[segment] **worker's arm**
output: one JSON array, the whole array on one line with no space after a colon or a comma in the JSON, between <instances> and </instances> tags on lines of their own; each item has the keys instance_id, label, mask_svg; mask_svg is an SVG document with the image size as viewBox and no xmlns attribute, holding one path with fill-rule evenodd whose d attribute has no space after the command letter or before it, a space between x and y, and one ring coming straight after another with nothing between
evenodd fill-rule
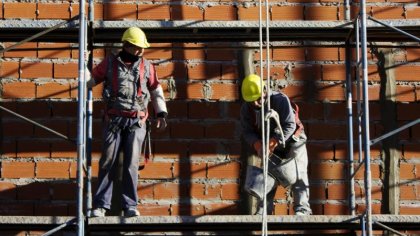
<instances>
[{"instance_id":1,"label":"worker's arm","mask_svg":"<svg viewBox=\"0 0 420 236\"><path fill-rule=\"evenodd\" d=\"M87 81L87 87L90 88L91 88L98 84L103 82L105 80L107 71L108 69L108 64L111 59L108 57L105 59L92 70L92 72L91 74L89 70L85 70L86 72L85 77Z\"/></svg>"},{"instance_id":2,"label":"worker's arm","mask_svg":"<svg viewBox=\"0 0 420 236\"><path fill-rule=\"evenodd\" d=\"M160 131L164 130L167 126L166 118L168 114L163 90L161 85L158 79L156 71L153 64L150 64L150 74L151 76L148 81L148 87L151 97L153 107L157 118L157 122L156 126Z\"/></svg>"},{"instance_id":3,"label":"worker's arm","mask_svg":"<svg viewBox=\"0 0 420 236\"><path fill-rule=\"evenodd\" d=\"M85 78L87 81L86 83L88 88L91 88L95 86L96 84L95 80L94 79L91 75L90 71L88 70L86 70Z\"/></svg>"},{"instance_id":4,"label":"worker's arm","mask_svg":"<svg viewBox=\"0 0 420 236\"><path fill-rule=\"evenodd\" d=\"M288 140L293 134L296 128L295 115L293 110L291 106L289 98L284 94L283 93L279 93L277 94L272 96L271 104L272 108L273 109L278 112L280 118L280 122L283 132L284 136L284 140ZM279 137L275 137L279 140L281 140L281 138Z\"/></svg>"}]
</instances>

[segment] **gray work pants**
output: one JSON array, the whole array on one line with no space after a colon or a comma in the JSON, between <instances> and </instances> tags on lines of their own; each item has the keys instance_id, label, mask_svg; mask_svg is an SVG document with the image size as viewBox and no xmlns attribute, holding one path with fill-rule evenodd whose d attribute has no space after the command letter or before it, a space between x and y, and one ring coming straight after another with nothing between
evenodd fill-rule
<instances>
[{"instance_id":1,"label":"gray work pants","mask_svg":"<svg viewBox=\"0 0 420 236\"><path fill-rule=\"evenodd\" d=\"M123 151L123 155L122 192L122 205L123 209L126 209L137 206L138 199L137 192L139 159L141 154L142 145L144 141L146 133L146 124L139 125L138 118L115 117L106 122L103 134L103 140L102 155L99 164L98 188L94 198L94 208L102 207L100 208L110 209L114 182L117 172L119 151Z\"/></svg>"},{"instance_id":2,"label":"gray work pants","mask_svg":"<svg viewBox=\"0 0 420 236\"><path fill-rule=\"evenodd\" d=\"M305 141L301 141L292 144L288 153L287 154L287 158L289 158L293 155L296 160L298 174L296 183L292 184L291 187L293 199L294 211L302 211L311 214L312 212L310 208L309 199L309 186L307 170L308 162L308 158L306 146ZM274 208L273 203L276 190L278 186L274 186L267 194L267 213L272 215ZM258 202L257 210L257 214L262 214L263 201L262 200Z\"/></svg>"}]
</instances>

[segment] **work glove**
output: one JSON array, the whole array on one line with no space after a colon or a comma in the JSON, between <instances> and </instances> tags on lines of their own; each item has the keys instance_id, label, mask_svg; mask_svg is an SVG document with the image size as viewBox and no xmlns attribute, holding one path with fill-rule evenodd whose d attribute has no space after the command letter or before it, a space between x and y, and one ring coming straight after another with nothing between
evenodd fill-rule
<instances>
[{"instance_id":1,"label":"work glove","mask_svg":"<svg viewBox=\"0 0 420 236\"><path fill-rule=\"evenodd\" d=\"M274 138L270 138L269 143L269 155L271 155L274 151L277 146L278 146L278 142L276 138L272 137ZM257 140L253 145L254 149L259 157L262 157L262 142L261 140Z\"/></svg>"},{"instance_id":2,"label":"work glove","mask_svg":"<svg viewBox=\"0 0 420 236\"><path fill-rule=\"evenodd\" d=\"M262 157L262 141L260 140L256 140L258 141L254 142L253 147L259 157Z\"/></svg>"},{"instance_id":3,"label":"work glove","mask_svg":"<svg viewBox=\"0 0 420 236\"><path fill-rule=\"evenodd\" d=\"M157 130L161 132L165 130L167 126L167 123L165 118L163 117L159 117L157 118L157 122L156 126Z\"/></svg>"},{"instance_id":4,"label":"work glove","mask_svg":"<svg viewBox=\"0 0 420 236\"><path fill-rule=\"evenodd\" d=\"M274 151L274 149L278 146L278 142L276 138L272 137L271 139L270 137L269 144L269 154L271 155Z\"/></svg>"}]
</instances>

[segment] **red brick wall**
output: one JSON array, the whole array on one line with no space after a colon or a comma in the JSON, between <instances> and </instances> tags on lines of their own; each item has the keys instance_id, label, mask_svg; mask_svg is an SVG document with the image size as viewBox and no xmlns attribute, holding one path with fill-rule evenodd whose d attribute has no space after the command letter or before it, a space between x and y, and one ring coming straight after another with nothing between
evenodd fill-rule
<instances>
[{"instance_id":1,"label":"red brick wall","mask_svg":"<svg viewBox=\"0 0 420 236\"><path fill-rule=\"evenodd\" d=\"M169 43L159 44L151 42L153 47L146 51L146 57L154 62L168 98L170 94L167 88L170 78L176 82L177 95L168 101L169 127L164 133L153 132L153 159L140 173L139 193L141 214L146 215L176 215L239 214L241 210L241 191L240 173L243 168L240 158L241 151L239 113L239 62L237 49L214 49L222 44L229 47L229 43ZM300 47L296 48L278 47L269 52L272 62L271 72L274 79L287 81L288 85L284 90L301 108L301 115L308 137L309 164L308 168L311 185L311 203L314 214L348 214L348 208L344 201L347 196L346 152L347 126L344 80L345 76L344 48L334 47L326 48ZM75 215L76 177L76 146L2 111L1 116L1 128L0 215ZM0 63L1 91L2 105L72 138L77 136L77 76L78 50L61 48L74 45L67 43L42 43L30 42L19 47L29 50L6 52ZM118 20L255 20L256 9L250 1L241 1L235 5L228 1L213 1L211 6L200 7L184 3L176 4L170 1L160 1L160 5L115 2L96 6L95 19ZM420 129L417 125L398 134L399 150L402 156L400 163L401 193L401 214L420 214L420 184L414 180L420 178L419 150L418 146ZM418 49L404 48L393 53L398 66L394 69L397 81L397 121L401 125L418 118L419 103L418 75L420 53ZM342 1L326 5L324 1L284 1L272 6L271 16L272 20L343 20ZM78 4L3 2L2 19L26 18L31 19L68 19L78 11ZM419 18L419 9L415 2L394 1L391 8L384 1L368 1L369 13L378 18L403 19ZM376 65L377 59L372 53L369 57L369 78L372 82L369 86L371 137L379 137L382 133L379 97L380 81ZM94 88L93 153L93 172L96 179L100 154L102 117L101 86ZM380 145L371 149L373 188L373 211L380 214L382 195L382 158ZM276 196L275 214L293 214L291 204L286 198L287 190L280 188ZM363 171L356 175L357 212L361 213L364 207ZM105 56L105 49L97 49L94 53L96 63ZM259 71L259 54L255 51L255 70ZM49 9L56 9L54 14L48 14ZM14 42L2 42L7 47ZM211 93L205 93L207 87Z\"/></svg>"}]
</instances>

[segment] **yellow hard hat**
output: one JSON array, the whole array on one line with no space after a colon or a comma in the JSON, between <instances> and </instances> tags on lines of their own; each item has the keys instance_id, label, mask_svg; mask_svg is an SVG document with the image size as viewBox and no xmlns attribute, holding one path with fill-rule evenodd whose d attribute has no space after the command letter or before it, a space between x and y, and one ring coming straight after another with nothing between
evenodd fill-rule
<instances>
[{"instance_id":1,"label":"yellow hard hat","mask_svg":"<svg viewBox=\"0 0 420 236\"><path fill-rule=\"evenodd\" d=\"M140 28L136 27L129 27L124 33L122 37L122 42L126 42L125 41L142 48L146 48L150 47L150 45L147 41L146 35L145 34Z\"/></svg>"},{"instance_id":2,"label":"yellow hard hat","mask_svg":"<svg viewBox=\"0 0 420 236\"><path fill-rule=\"evenodd\" d=\"M250 74L243 79L241 90L243 99L247 102L251 102L255 101L261 97L262 93L261 83L261 79L258 75L252 74Z\"/></svg>"}]
</instances>

